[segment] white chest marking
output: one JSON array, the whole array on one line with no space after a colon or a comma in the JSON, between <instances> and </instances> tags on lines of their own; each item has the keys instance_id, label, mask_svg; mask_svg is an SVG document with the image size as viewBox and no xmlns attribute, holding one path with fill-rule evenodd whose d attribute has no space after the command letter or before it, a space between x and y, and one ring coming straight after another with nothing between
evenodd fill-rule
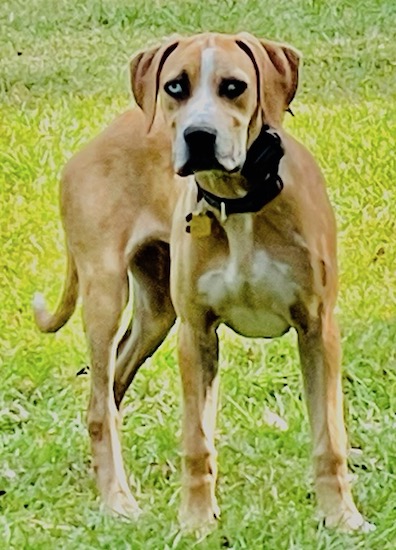
<instances>
[{"instance_id":1,"label":"white chest marking","mask_svg":"<svg viewBox=\"0 0 396 550\"><path fill-rule=\"evenodd\" d=\"M201 276L198 283L198 290L201 299L207 306L211 307L221 320L242 335L253 337L272 337L282 335L291 326L290 308L296 300L298 288L295 282L289 265L273 259L269 255L265 250L255 246L251 229L251 215L230 217L226 224L233 219L231 231L226 231L229 238L230 254L225 263L219 268L208 271Z\"/></svg>"}]
</instances>

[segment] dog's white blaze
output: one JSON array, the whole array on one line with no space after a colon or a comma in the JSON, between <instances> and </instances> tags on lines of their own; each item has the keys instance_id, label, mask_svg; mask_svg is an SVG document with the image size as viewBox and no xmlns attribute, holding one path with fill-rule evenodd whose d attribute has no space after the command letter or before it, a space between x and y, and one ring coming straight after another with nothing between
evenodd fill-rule
<instances>
[{"instance_id":1,"label":"dog's white blaze","mask_svg":"<svg viewBox=\"0 0 396 550\"><path fill-rule=\"evenodd\" d=\"M215 68L215 49L210 47L203 50L201 56L201 68L199 84L189 105L188 114L184 123L185 128L189 126L212 125L215 123L214 117L215 113L215 104L211 87L211 82Z\"/></svg>"},{"instance_id":2,"label":"dog's white blaze","mask_svg":"<svg viewBox=\"0 0 396 550\"><path fill-rule=\"evenodd\" d=\"M211 108L213 104L213 91L211 91L211 82L215 68L215 48L208 48L202 51L201 60L200 88L201 94L200 101L204 109L205 108Z\"/></svg>"}]
</instances>

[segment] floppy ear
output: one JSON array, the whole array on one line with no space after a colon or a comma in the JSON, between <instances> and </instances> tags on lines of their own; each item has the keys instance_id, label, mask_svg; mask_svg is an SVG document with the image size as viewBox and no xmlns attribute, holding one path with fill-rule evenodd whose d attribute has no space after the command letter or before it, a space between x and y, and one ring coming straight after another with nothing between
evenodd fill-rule
<instances>
[{"instance_id":1,"label":"floppy ear","mask_svg":"<svg viewBox=\"0 0 396 550\"><path fill-rule=\"evenodd\" d=\"M298 82L298 72L301 54L291 46L263 39L258 39L247 33L242 33L238 35L237 44L251 59L255 67L257 76L259 101L264 113L264 121L273 126L280 126L284 113L288 108L296 93Z\"/></svg>"},{"instance_id":2,"label":"floppy ear","mask_svg":"<svg viewBox=\"0 0 396 550\"><path fill-rule=\"evenodd\" d=\"M175 40L162 46L157 47L141 52L134 56L130 62L130 78L132 91L137 104L143 111L147 118L149 132L155 117L157 98L161 71L166 60L178 45L178 40Z\"/></svg>"}]
</instances>

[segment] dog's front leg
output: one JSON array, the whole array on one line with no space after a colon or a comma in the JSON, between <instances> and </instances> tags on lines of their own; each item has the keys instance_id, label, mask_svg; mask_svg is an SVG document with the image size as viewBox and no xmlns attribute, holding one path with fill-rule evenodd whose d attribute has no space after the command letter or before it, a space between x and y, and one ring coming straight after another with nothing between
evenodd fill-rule
<instances>
[{"instance_id":1,"label":"dog's front leg","mask_svg":"<svg viewBox=\"0 0 396 550\"><path fill-rule=\"evenodd\" d=\"M308 323L308 327L299 330L299 346L307 404L313 438L315 484L319 506L325 517L325 524L329 527L338 526L348 530L365 529L369 524L365 523L353 501L348 480L347 463L347 440L343 416L343 400L341 384L340 353L340 339L337 325L332 312L324 308L319 318Z\"/></svg>"},{"instance_id":2,"label":"dog's front leg","mask_svg":"<svg viewBox=\"0 0 396 550\"><path fill-rule=\"evenodd\" d=\"M215 490L217 469L214 436L216 416L218 387L218 338L214 327L199 326L195 321L194 325L182 321L179 331L178 347L183 393L183 481L181 509L179 518L183 528L188 530L202 528L214 522L219 515L219 509L216 501Z\"/></svg>"}]
</instances>

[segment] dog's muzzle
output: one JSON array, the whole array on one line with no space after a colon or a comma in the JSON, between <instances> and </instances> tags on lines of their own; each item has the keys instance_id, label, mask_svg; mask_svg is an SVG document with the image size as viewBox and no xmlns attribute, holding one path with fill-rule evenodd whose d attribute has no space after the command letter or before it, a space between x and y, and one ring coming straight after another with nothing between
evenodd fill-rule
<instances>
[{"instance_id":1,"label":"dog's muzzle","mask_svg":"<svg viewBox=\"0 0 396 550\"><path fill-rule=\"evenodd\" d=\"M179 175L183 176L187 176L197 172L213 170L225 170L216 158L216 146L217 132L214 128L190 126L185 130L183 135L187 152L187 160L183 166L179 171Z\"/></svg>"}]
</instances>

